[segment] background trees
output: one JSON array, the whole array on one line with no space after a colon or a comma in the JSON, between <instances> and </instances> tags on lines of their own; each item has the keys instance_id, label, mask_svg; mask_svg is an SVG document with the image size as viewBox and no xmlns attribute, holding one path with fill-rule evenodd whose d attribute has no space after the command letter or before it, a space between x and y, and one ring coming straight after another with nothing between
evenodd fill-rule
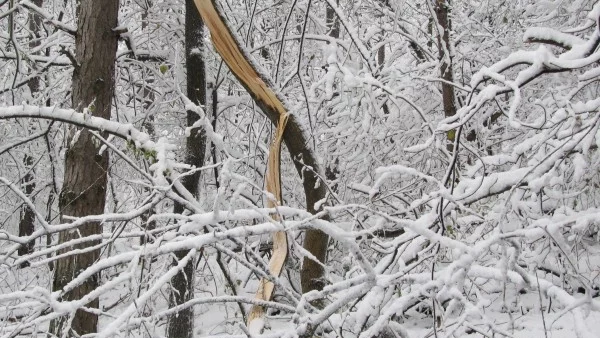
<instances>
[{"instance_id":1,"label":"background trees","mask_svg":"<svg viewBox=\"0 0 600 338\"><path fill-rule=\"evenodd\" d=\"M0 268L3 275L0 300L0 336L42 336L56 317L77 318L83 312L99 317L98 336L174 336L173 322L193 313L195 337L226 333L244 336L244 318L252 303L268 309L265 335L319 335L329 337L511 335L541 336L562 327L592 338L598 313L597 137L598 120L597 61L599 5L593 1L558 2L376 1L216 1L243 52L283 100L304 140L288 138L282 151L282 207L267 210L263 179L273 127L266 107L256 103L225 65L205 36L206 49L185 49L185 17L191 6L178 1L120 2L119 21L111 24L114 52L78 54L82 17L72 2L35 3L15 0L1 3L0 23L8 33L1 35L0 180ZM103 172L93 176L94 160L86 160L80 178L106 177L106 197L92 195L102 208L78 214L70 213L51 196L69 187L72 130L81 130L78 140L87 139L91 158L102 157ZM100 116L98 93L79 107L70 103L79 96L78 67L101 65L77 60L81 55L114 58L115 70L103 66L103 81L115 73L114 95L108 95L112 113ZM268 272L271 233L286 231L290 250L284 273L277 277ZM51 279L61 275L61 262L84 256L90 264L69 270L73 278L51 292ZM306 288L300 280L301 265L323 260L318 287ZM256 301L253 296L261 277L273 282L276 290L272 301ZM210 82L211 105L194 96L192 80ZM327 260L311 256L309 232L327 244ZM21 209L35 212L33 232L18 232ZM204 76L184 63L192 55L204 56ZM190 147L195 128L203 128L207 143ZM86 283L92 286L79 297L67 296ZM29 23L39 16L43 30L37 34ZM183 294L175 281L182 276L187 291ZM211 156L194 162L189 159L209 151ZM79 332L76 321L64 323Z\"/></svg>"}]
</instances>

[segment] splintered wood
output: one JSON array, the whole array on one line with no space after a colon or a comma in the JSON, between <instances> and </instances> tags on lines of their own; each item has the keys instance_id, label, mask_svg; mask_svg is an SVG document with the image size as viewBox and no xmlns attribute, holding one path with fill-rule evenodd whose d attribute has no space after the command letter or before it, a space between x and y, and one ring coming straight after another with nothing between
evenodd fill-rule
<instances>
[{"instance_id":1,"label":"splintered wood","mask_svg":"<svg viewBox=\"0 0 600 338\"><path fill-rule=\"evenodd\" d=\"M268 199L267 206L272 209L281 203L280 160L281 144L284 132L289 116L283 104L277 97L275 93L265 82L240 49L238 44L221 16L212 0L193 0L206 26L210 31L213 45L233 73L256 101L263 103L263 111L266 107L272 116L277 116L277 129L269 153L266 177L266 191L272 195ZM286 232L276 232L273 236L273 251L269 266L270 274L277 277L281 274L288 252ZM257 305L253 305L247 319L247 325L251 333L260 333L264 326L264 307ZM255 299L269 301L273 295L274 287L273 283L263 278L260 282ZM278 214L272 214L273 221L279 221Z\"/></svg>"},{"instance_id":2,"label":"splintered wood","mask_svg":"<svg viewBox=\"0 0 600 338\"><path fill-rule=\"evenodd\" d=\"M280 175L280 153L283 134L289 114L281 114L274 139L269 152L266 177L266 189L268 193L272 194L272 198L269 198L267 204L269 208L273 208L280 204L282 198L281 194ZM273 253L269 265L270 275L277 276L281 275L288 251L286 232L277 232L273 234ZM248 317L248 326L251 332L261 332L263 324L262 320L255 321L264 317L264 310L262 306L258 305L253 305ZM257 299L269 301L272 296L275 284L263 278L260 282L256 295ZM277 214L273 214L272 218L276 221L280 220ZM257 322L256 326L253 322Z\"/></svg>"},{"instance_id":3,"label":"splintered wood","mask_svg":"<svg viewBox=\"0 0 600 338\"><path fill-rule=\"evenodd\" d=\"M194 0L204 23L211 33L211 39L215 48L232 72L240 81L249 92L253 96L264 103L271 109L275 111L280 115L285 114L286 110L283 104L277 97L275 93L264 81L251 63L247 60L226 24L222 19L215 5L212 0Z\"/></svg>"}]
</instances>

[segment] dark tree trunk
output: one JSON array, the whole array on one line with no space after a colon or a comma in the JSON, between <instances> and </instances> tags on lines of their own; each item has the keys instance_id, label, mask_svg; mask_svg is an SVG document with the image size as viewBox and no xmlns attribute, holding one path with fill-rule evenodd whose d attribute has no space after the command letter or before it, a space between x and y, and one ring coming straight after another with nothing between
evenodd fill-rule
<instances>
[{"instance_id":1,"label":"dark tree trunk","mask_svg":"<svg viewBox=\"0 0 600 338\"><path fill-rule=\"evenodd\" d=\"M29 43L29 48L32 49L40 45L41 31L43 27L42 24L42 18L38 15L34 13L30 12L28 16L29 22L28 27L33 35ZM40 83L40 76L35 76L28 81L28 86L30 90L31 96L35 99L34 94L39 91ZM43 0L33 0L32 3L38 7L42 8L43 4ZM34 71L36 68L36 63L31 61L31 66Z\"/></svg>"},{"instance_id":2,"label":"dark tree trunk","mask_svg":"<svg viewBox=\"0 0 600 338\"><path fill-rule=\"evenodd\" d=\"M326 8L326 25L329 32L329 36L331 37L338 38L340 37L340 23L333 8L330 7L332 6L327 5ZM335 2L337 3L335 4L339 4L339 0Z\"/></svg>"},{"instance_id":3,"label":"dark tree trunk","mask_svg":"<svg viewBox=\"0 0 600 338\"><path fill-rule=\"evenodd\" d=\"M324 285L323 277L324 271L321 265L309 258L304 258L301 270L301 282L302 292L306 293L313 290L321 290ZM326 260L327 250L329 239L328 235L319 230L306 230L303 246L307 251L311 253L323 264ZM326 10L326 24L329 32L329 36L338 39L340 36L340 23L333 8L327 5ZM328 163L325 169L325 173L327 180L333 182L337 180L339 172L337 166L338 162L337 159L332 163ZM308 204L309 196L307 193L307 208L314 213L314 203ZM338 185L334 185L335 190Z\"/></svg>"},{"instance_id":4,"label":"dark tree trunk","mask_svg":"<svg viewBox=\"0 0 600 338\"><path fill-rule=\"evenodd\" d=\"M19 236L23 237L31 235L34 231L34 227L35 213L30 207L24 204L22 208L21 217L19 223ZM26 175L21 180L22 185L24 188L24 192L31 200L31 196L35 188L35 183L34 179L33 168L29 168L33 163L33 158L27 154L26 154L23 161L28 171ZM34 242L30 242L25 245L22 245L18 250L18 255L21 256L32 253L34 249ZM24 262L23 267L28 266L28 264Z\"/></svg>"},{"instance_id":5,"label":"dark tree trunk","mask_svg":"<svg viewBox=\"0 0 600 338\"><path fill-rule=\"evenodd\" d=\"M34 227L35 213L30 207L24 204L22 208L19 224L19 236L23 237L31 235L34 231ZM25 194L33 200L32 194L35 189L35 185L33 168L29 168L33 163L33 158L29 154L25 154L23 162L28 172L21 180L22 185L24 189ZM29 48L34 48L40 45L42 22L41 18L33 13L29 13L29 29L33 35L29 43ZM40 84L40 78L36 76L31 79L27 84L30 90L30 96L34 99L39 90ZM34 249L34 242L30 242L18 249L18 255L20 256L32 253ZM40 8L43 4L43 0L33 0L34 4ZM35 70L35 62L32 62L31 67ZM23 266L29 265L24 262Z\"/></svg>"},{"instance_id":6,"label":"dark tree trunk","mask_svg":"<svg viewBox=\"0 0 600 338\"><path fill-rule=\"evenodd\" d=\"M94 116L111 119L111 104L114 88L115 57L117 46L117 36L113 31L117 24L119 0L79 0L77 14L78 20L75 57L77 64L73 72L72 89L72 102L74 109L81 112L85 109ZM79 131L71 130L68 142L70 146L66 153L64 181L59 200L60 215L79 217L103 213L105 204L108 160L108 152L99 155L100 143L86 130ZM57 260L52 290L59 291L82 271L92 265L99 257L99 249L86 253L67 257ZM63 326L67 323L65 316L52 322L50 329L51 333L61 335L66 332L68 337L97 332L98 315L78 309L69 329ZM59 242L63 243L72 239L102 233L101 223L89 223L80 227L75 231L66 231L59 234ZM100 276L96 275L62 296L62 300L71 300L80 299L98 286ZM75 249L81 249L98 243L88 242L74 247L60 250L58 254ZM100 302L96 298L86 306L97 309Z\"/></svg>"},{"instance_id":7,"label":"dark tree trunk","mask_svg":"<svg viewBox=\"0 0 600 338\"><path fill-rule=\"evenodd\" d=\"M455 97L454 86L447 84L453 82L453 75L452 62L450 34L451 30L451 23L449 15L450 9L450 0L436 0L435 7L435 12L438 22L441 27L441 33L438 28L438 43L440 66L440 74L442 79L446 81L442 83L442 89L443 105L445 117L455 116L457 110L455 102ZM447 136L449 142L448 149L452 151L455 134L455 131L453 130L448 132Z\"/></svg>"},{"instance_id":8,"label":"dark tree trunk","mask_svg":"<svg viewBox=\"0 0 600 338\"><path fill-rule=\"evenodd\" d=\"M187 97L196 104L205 105L206 101L206 91L205 68L203 56L203 28L204 24L196 8L193 0L186 0L185 31L185 40L187 79ZM171 295L171 306L180 305L193 298L194 292L194 263L191 259L183 270L172 278L171 283L174 290ZM191 131L190 135L186 140L185 163L201 168L204 162L206 139L205 132L200 128L196 128ZM193 320L193 308L189 307L169 317L168 338L192 338L194 329ZM182 181L183 186L197 198L200 175L200 171L190 175L185 176ZM192 125L200 118L194 111L187 111L187 127ZM179 204L175 204L174 213L183 213L184 207ZM187 250L174 253L178 260L186 256Z\"/></svg>"}]
</instances>

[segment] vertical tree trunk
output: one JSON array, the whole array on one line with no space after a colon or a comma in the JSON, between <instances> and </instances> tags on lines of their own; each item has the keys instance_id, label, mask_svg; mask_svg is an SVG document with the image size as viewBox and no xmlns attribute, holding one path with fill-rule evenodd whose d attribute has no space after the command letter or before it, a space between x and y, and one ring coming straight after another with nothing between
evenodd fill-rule
<instances>
[{"instance_id":1,"label":"vertical tree trunk","mask_svg":"<svg viewBox=\"0 0 600 338\"><path fill-rule=\"evenodd\" d=\"M326 261L327 249L329 241L329 236L319 230L306 230L303 247L317 258L320 262L316 262L309 258L304 258L301 270L301 282L302 292L306 293L313 290L321 290L324 285L323 277L324 275L324 268L320 265ZM340 23L333 8L327 5L326 10L326 24L329 32L329 36L337 39L340 35ZM330 181L335 181L339 173L337 166L338 162L337 159L332 163L327 164L325 171L326 178ZM307 206L309 206L308 198L307 194ZM314 210L308 210L314 213ZM333 187L336 189L337 185Z\"/></svg>"},{"instance_id":2,"label":"vertical tree trunk","mask_svg":"<svg viewBox=\"0 0 600 338\"><path fill-rule=\"evenodd\" d=\"M23 205L19 223L19 236L23 237L31 235L34 231L34 227L35 213L28 205ZM26 153L23 160L26 170L30 170L21 180L26 195L33 200L32 194L35 189L35 185L33 169L28 167L33 165L33 157ZM37 15L30 12L28 16L29 18L29 29L33 35L29 43L29 48L34 48L40 45L40 31L42 27L42 19ZM35 76L27 84L30 90L31 97L35 102L35 97L39 90L40 84L40 77ZM18 249L18 256L29 254L33 252L35 242L30 242ZM34 4L40 8L43 4L43 0L33 0ZM31 65L35 70L35 61ZM25 263L22 265L26 266L29 264Z\"/></svg>"},{"instance_id":3,"label":"vertical tree trunk","mask_svg":"<svg viewBox=\"0 0 600 338\"><path fill-rule=\"evenodd\" d=\"M111 115L111 101L114 89L114 67L117 44L117 35L112 31L117 25L119 0L79 0L77 12L76 60L78 64L73 71L72 94L72 103L74 108L108 120ZM108 158L108 152L99 155L100 143L86 130L71 130L68 142L70 146L66 152L64 182L59 200L59 208L62 216L72 216L79 217L103 213L105 204ZM57 260L52 290L59 291L83 270L93 264L99 257L99 249L88 253L70 256ZM78 309L69 328L64 326L68 321L63 317L52 322L50 329L51 333L61 336L66 333L68 337L97 332L98 315ZM89 223L80 227L75 231L66 231L59 234L59 242L63 243L74 238L83 237L101 233L103 226L99 223ZM63 296L63 300L79 299L98 286L99 276L94 276ZM75 246L75 250L98 244L93 241ZM97 298L86 306L96 309L100 303ZM60 254L73 249L67 248L58 252Z\"/></svg>"},{"instance_id":4,"label":"vertical tree trunk","mask_svg":"<svg viewBox=\"0 0 600 338\"><path fill-rule=\"evenodd\" d=\"M30 207L24 204L22 208L19 224L19 236L23 237L31 235L34 231L34 227L35 213ZM23 160L25 166L28 171L26 175L21 179L21 183L24 188L24 193L32 199L31 195L35 188L35 183L34 179L33 168L29 168L29 166L33 165L33 157L26 154ZM18 248L18 255L21 256L32 253L34 249L34 242L30 242ZM30 265L26 261L22 267Z\"/></svg>"},{"instance_id":5,"label":"vertical tree trunk","mask_svg":"<svg viewBox=\"0 0 600 338\"><path fill-rule=\"evenodd\" d=\"M143 126L146 131L151 138L155 137L154 115L149 115L148 109L155 100L155 96L154 92L147 84L154 84L154 72L144 67L142 70L144 81L142 91L142 97L141 102L143 109L143 114L146 114ZM154 230L156 226L155 221L148 221L155 213L155 209L153 208L142 215L141 219L144 224L143 226L146 231ZM150 9L152 6L152 1L146 0L144 11L141 16L142 20L141 28L144 33L148 26L148 17ZM140 240L141 245L151 242L151 236L145 234ZM150 193L151 188L144 188L146 192ZM148 50L150 50L150 44L148 44Z\"/></svg>"},{"instance_id":6,"label":"vertical tree trunk","mask_svg":"<svg viewBox=\"0 0 600 338\"><path fill-rule=\"evenodd\" d=\"M449 15L450 9L450 0L435 0L435 12L438 24L439 24L438 33L438 43L440 66L440 74L442 79L447 82L442 82L442 89L443 105L445 117L454 116L456 113L454 86L450 85L453 81L452 57L451 52L452 48L450 39L451 23ZM447 135L449 143L447 148L452 151L455 134L455 130L450 130Z\"/></svg>"},{"instance_id":7,"label":"vertical tree trunk","mask_svg":"<svg viewBox=\"0 0 600 338\"><path fill-rule=\"evenodd\" d=\"M206 85L203 47L203 22L196 8L193 0L186 0L185 11L185 42L187 77L187 97L196 104L206 105ZM177 306L193 298L194 292L194 262L190 260L183 270L172 278L171 283L174 291L171 295L171 306ZM186 146L185 163L201 168L204 162L206 139L204 131L198 127L191 131L190 135L186 140ZM193 308L189 307L169 317L168 338L192 338L194 329L193 320ZM182 183L187 190L188 190L197 198L200 175L200 171L184 177ZM191 126L200 118L194 111L187 111L187 125ZM182 205L175 204L174 213L181 213L185 210ZM187 255L187 251L180 251L175 253L177 259L181 259Z\"/></svg>"},{"instance_id":8,"label":"vertical tree trunk","mask_svg":"<svg viewBox=\"0 0 600 338\"><path fill-rule=\"evenodd\" d=\"M326 25L329 32L329 36L331 37L338 38L340 37L340 24L339 20L337 20L336 14L334 10L331 6L327 5L326 8ZM339 5L339 0L335 3Z\"/></svg>"}]
</instances>

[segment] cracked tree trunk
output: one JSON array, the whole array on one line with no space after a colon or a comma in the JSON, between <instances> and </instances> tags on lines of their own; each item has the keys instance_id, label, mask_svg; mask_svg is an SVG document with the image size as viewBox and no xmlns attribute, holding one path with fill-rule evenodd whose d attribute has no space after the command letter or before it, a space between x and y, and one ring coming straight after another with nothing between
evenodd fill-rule
<instances>
[{"instance_id":1,"label":"cracked tree trunk","mask_svg":"<svg viewBox=\"0 0 600 338\"><path fill-rule=\"evenodd\" d=\"M195 4L211 34L213 45L230 69L265 115L276 126L280 116L288 112L283 102L271 88L273 87L269 80L263 75L259 74L249 60L250 56L245 54L228 27L220 8L213 0L195 0ZM298 172L303 179L307 212L316 213L315 204L326 197L326 191L323 183L319 182L319 175L323 174L314 152L309 146L309 142L302 125L294 115L290 115L283 137ZM301 272L302 291L306 292L322 288L324 271L321 264L325 262L329 237L319 230L308 230L305 235L304 248L321 262L317 262L305 257Z\"/></svg>"},{"instance_id":2,"label":"cracked tree trunk","mask_svg":"<svg viewBox=\"0 0 600 338\"><path fill-rule=\"evenodd\" d=\"M115 57L117 46L117 36L113 31L117 24L119 0L96 1L92 0L81 0L77 10L76 63L72 83L72 107L81 112L85 110L94 116L110 119L114 84ZM86 130L72 130L68 138L69 147L66 153L64 181L59 201L59 207L63 223L68 221L64 216L78 217L103 214L105 204L108 158L108 152L99 153L100 146L91 133ZM93 264L99 257L100 250L93 250L88 252L57 259L53 283L53 291L60 291L81 272ZM55 335L72 337L97 332L98 314L78 309L75 314L70 327L66 327L68 321L66 317L58 318L51 323L50 332ZM88 223L73 230L65 231L59 234L59 242L63 243L73 239L102 233L102 225L98 223ZM80 299L98 286L100 276L96 275L62 295L64 301ZM83 249L98 244L96 240L60 250L57 254L78 249ZM96 299L85 305L89 308L98 308L100 302Z\"/></svg>"}]
</instances>

